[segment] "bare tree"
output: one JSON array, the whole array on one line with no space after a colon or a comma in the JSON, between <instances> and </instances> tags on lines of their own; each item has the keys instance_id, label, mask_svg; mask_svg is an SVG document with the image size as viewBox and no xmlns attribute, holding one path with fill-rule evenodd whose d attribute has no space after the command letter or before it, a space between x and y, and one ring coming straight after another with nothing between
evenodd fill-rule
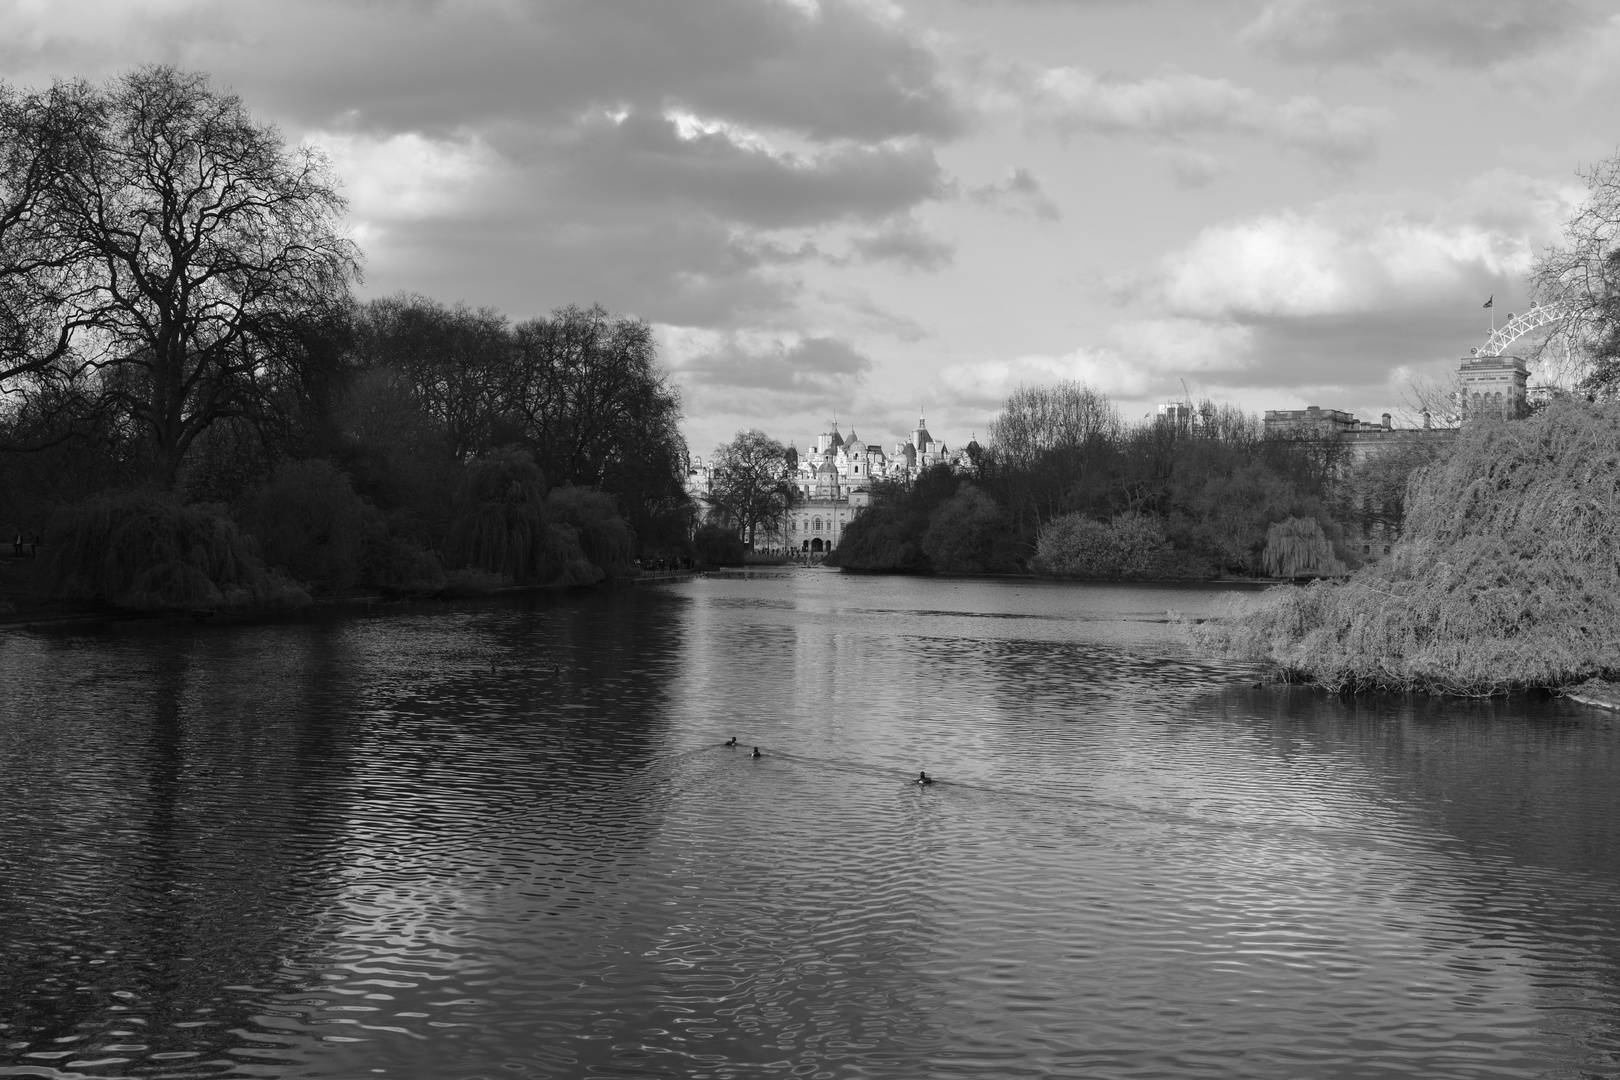
<instances>
[{"instance_id":1,"label":"bare tree","mask_svg":"<svg viewBox=\"0 0 1620 1080\"><path fill-rule=\"evenodd\" d=\"M1539 345L1537 360L1545 353L1553 368L1578 357L1580 382L1586 389L1608 395L1620 392L1620 151L1582 173L1590 192L1584 205L1563 225L1564 244L1547 249L1537 259L1530 277L1533 296L1541 303L1562 302L1571 313L1567 321Z\"/></svg>"},{"instance_id":2,"label":"bare tree","mask_svg":"<svg viewBox=\"0 0 1620 1080\"><path fill-rule=\"evenodd\" d=\"M0 412L6 422L7 446L36 448L54 441L67 426L51 422L66 412L85 412L76 377L81 373L69 360L75 332L86 323L77 306L85 291L81 262L86 251L63 235L60 222L49 212L53 181L67 171L82 167L74 132L96 121L96 110L87 86L61 83L45 93L25 94L0 84Z\"/></svg>"},{"instance_id":3,"label":"bare tree","mask_svg":"<svg viewBox=\"0 0 1620 1080\"><path fill-rule=\"evenodd\" d=\"M787 465L787 449L758 429L739 432L730 443L718 447L713 455L714 481L710 502L718 514L734 523L744 531L750 550L754 546L759 529L776 529L797 500L798 490L789 477Z\"/></svg>"},{"instance_id":4,"label":"bare tree","mask_svg":"<svg viewBox=\"0 0 1620 1080\"><path fill-rule=\"evenodd\" d=\"M321 153L310 147L287 148L277 129L253 120L238 97L214 89L206 76L150 65L119 77L103 88L68 83L17 100L37 137L8 168L7 203L22 201L27 226L4 252L4 274L22 291L13 306L33 311L35 321L8 353L19 358L4 370L4 391L27 399L63 382L92 382L98 398L144 433L150 448L152 479L172 487L187 449L201 433L223 418L265 418L278 383L296 374L303 325L330 312L358 274L359 251L337 228L344 207Z\"/></svg>"},{"instance_id":5,"label":"bare tree","mask_svg":"<svg viewBox=\"0 0 1620 1080\"><path fill-rule=\"evenodd\" d=\"M990 433L996 453L1007 463L1028 464L1043 452L1081 449L1094 442L1117 437L1123 430L1123 421L1118 411L1106 396L1081 383L1065 381L1049 386L1021 387L1008 398Z\"/></svg>"},{"instance_id":6,"label":"bare tree","mask_svg":"<svg viewBox=\"0 0 1620 1080\"><path fill-rule=\"evenodd\" d=\"M1461 400L1461 383L1458 375L1454 370L1444 378L1414 377L1402 389L1402 398L1406 406L1404 419L1412 422L1424 421L1429 428L1456 428L1462 423Z\"/></svg>"}]
</instances>

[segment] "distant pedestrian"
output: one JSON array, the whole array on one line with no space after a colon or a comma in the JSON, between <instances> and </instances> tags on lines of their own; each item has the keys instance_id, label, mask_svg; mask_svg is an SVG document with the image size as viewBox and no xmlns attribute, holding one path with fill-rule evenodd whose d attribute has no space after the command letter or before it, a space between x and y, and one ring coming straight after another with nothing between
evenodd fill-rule
<instances>
[{"instance_id":1,"label":"distant pedestrian","mask_svg":"<svg viewBox=\"0 0 1620 1080\"><path fill-rule=\"evenodd\" d=\"M31 549L30 554L32 558L37 558L37 551L42 539L37 531L31 535Z\"/></svg>"},{"instance_id":2,"label":"distant pedestrian","mask_svg":"<svg viewBox=\"0 0 1620 1080\"><path fill-rule=\"evenodd\" d=\"M23 555L23 546L24 542L22 533L19 531L15 534L14 543L14 556L20 559Z\"/></svg>"}]
</instances>

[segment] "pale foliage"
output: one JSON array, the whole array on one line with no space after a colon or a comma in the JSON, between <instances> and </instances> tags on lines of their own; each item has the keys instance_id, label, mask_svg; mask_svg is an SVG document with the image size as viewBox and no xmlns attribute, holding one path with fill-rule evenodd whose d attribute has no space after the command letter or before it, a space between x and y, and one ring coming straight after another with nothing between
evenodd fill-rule
<instances>
[{"instance_id":1,"label":"pale foliage","mask_svg":"<svg viewBox=\"0 0 1620 1080\"><path fill-rule=\"evenodd\" d=\"M1358 571L1345 582L1279 588L1238 614L1193 628L1194 640L1222 655L1266 661L1284 674L1336 689L1395 689L1477 694L1499 693L1513 687L1550 687L1620 672L1620 568L1615 538L1620 535L1620 404L1594 405L1565 399L1523 422L1465 428L1451 457L1414 475L1408 491L1406 529L1387 562Z\"/></svg>"},{"instance_id":2,"label":"pale foliage","mask_svg":"<svg viewBox=\"0 0 1620 1080\"><path fill-rule=\"evenodd\" d=\"M1582 172L1589 190L1588 199L1563 226L1563 243L1540 254L1529 277L1533 296L1541 303L1564 302L1574 314L1542 342L1532 357L1538 362L1540 380L1565 387L1591 382L1595 366L1602 366L1603 355L1613 347L1620 311L1616 293L1620 290L1620 152ZM1609 385L1595 387L1613 392L1612 380L1599 379Z\"/></svg>"}]
</instances>

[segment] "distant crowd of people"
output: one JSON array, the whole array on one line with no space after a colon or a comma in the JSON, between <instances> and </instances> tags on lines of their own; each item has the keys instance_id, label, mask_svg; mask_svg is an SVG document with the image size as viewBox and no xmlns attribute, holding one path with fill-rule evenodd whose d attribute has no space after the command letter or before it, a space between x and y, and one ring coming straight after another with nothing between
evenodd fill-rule
<instances>
[{"instance_id":1,"label":"distant crowd of people","mask_svg":"<svg viewBox=\"0 0 1620 1080\"><path fill-rule=\"evenodd\" d=\"M39 547L42 542L42 538L38 532L26 533L18 529L14 534L12 557L21 558L26 555L30 557L37 557Z\"/></svg>"}]
</instances>

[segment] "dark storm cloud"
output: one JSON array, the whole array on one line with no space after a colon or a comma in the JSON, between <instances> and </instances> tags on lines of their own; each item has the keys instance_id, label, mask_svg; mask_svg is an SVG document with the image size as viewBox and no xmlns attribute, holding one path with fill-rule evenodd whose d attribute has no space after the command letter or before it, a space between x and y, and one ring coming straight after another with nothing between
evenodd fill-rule
<instances>
[{"instance_id":1,"label":"dark storm cloud","mask_svg":"<svg viewBox=\"0 0 1620 1080\"><path fill-rule=\"evenodd\" d=\"M391 130L457 127L497 120L522 124L557 123L588 109L628 107L654 113L677 107L759 128L792 130L814 141L876 141L916 135L945 139L961 132L966 118L941 77L939 62L910 27L851 0L826 0L804 5L776 0L551 0L497 5L418 3L403 17L390 6L362 2L287 7L255 31L260 37L284 39L298 48L262 49L282 102L313 123L327 123L335 113L353 110L361 124Z\"/></svg>"},{"instance_id":2,"label":"dark storm cloud","mask_svg":"<svg viewBox=\"0 0 1620 1080\"><path fill-rule=\"evenodd\" d=\"M523 317L565 301L599 302L658 321L727 330L767 316L779 326L803 289L792 265L823 257L830 231L856 226L883 236L920 205L950 194L935 148L964 131L967 113L921 32L884 8L856 0L550 0L541 3L347 2L244 9L239 24L194 43L192 51L229 59L217 65L244 94L342 148L338 163L352 175L355 215L372 256L368 281L374 289L420 289L502 306ZM387 147L401 139L425 139L435 153L477 161L465 184L441 182L428 212L375 178L412 167L388 156ZM913 241L910 265L940 265L942 252ZM891 237L889 258L906 257Z\"/></svg>"},{"instance_id":3,"label":"dark storm cloud","mask_svg":"<svg viewBox=\"0 0 1620 1080\"><path fill-rule=\"evenodd\" d=\"M1243 35L1246 40L1284 60L1305 63L1351 63L1378 62L1400 55L1461 65L1490 64L1562 41L1602 21L1596 5L1582 0L1273 0Z\"/></svg>"},{"instance_id":4,"label":"dark storm cloud","mask_svg":"<svg viewBox=\"0 0 1620 1080\"><path fill-rule=\"evenodd\" d=\"M599 215L589 220L510 218L495 207L482 214L417 222L372 244L373 262L387 261L387 274L369 273L368 282L379 294L408 287L444 298L495 304L521 319L570 303L597 303L652 321L692 326L732 326L790 311L797 282L774 272L780 252L741 241L725 226L706 218L672 219L651 214L611 220Z\"/></svg>"},{"instance_id":5,"label":"dark storm cloud","mask_svg":"<svg viewBox=\"0 0 1620 1080\"><path fill-rule=\"evenodd\" d=\"M617 122L605 116L556 141L546 153L567 197L597 201L622 201L644 207L660 203L707 212L728 220L764 228L800 227L847 219L878 219L940 195L943 175L931 149L918 145L844 145L812 155L786 155L739 143L721 132L697 133L683 139L675 123L664 117L632 114Z\"/></svg>"}]
</instances>

